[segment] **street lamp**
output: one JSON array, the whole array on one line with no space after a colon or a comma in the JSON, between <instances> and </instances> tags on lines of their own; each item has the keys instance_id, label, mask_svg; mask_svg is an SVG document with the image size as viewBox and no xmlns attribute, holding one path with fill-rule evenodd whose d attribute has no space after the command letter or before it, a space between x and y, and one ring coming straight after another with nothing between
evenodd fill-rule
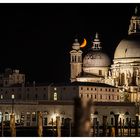
<instances>
[{"instance_id":1,"label":"street lamp","mask_svg":"<svg viewBox=\"0 0 140 140\"><path fill-rule=\"evenodd\" d=\"M10 126L11 136L14 137L16 136L16 130L15 121L14 108L14 101L15 97L13 93L11 97L12 101L12 112L10 116Z\"/></svg>"},{"instance_id":2,"label":"street lamp","mask_svg":"<svg viewBox=\"0 0 140 140\"><path fill-rule=\"evenodd\" d=\"M11 97L12 99L12 115L14 112L13 113L14 110L14 103L15 95L13 93Z\"/></svg>"}]
</instances>

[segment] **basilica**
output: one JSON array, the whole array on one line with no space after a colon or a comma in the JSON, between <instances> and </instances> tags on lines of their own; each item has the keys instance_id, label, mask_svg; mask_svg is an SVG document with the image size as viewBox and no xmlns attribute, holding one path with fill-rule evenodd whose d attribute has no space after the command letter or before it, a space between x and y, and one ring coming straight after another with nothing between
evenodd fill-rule
<instances>
[{"instance_id":1,"label":"basilica","mask_svg":"<svg viewBox=\"0 0 140 140\"><path fill-rule=\"evenodd\" d=\"M113 65L111 64L111 60L104 50L102 44L100 40L100 35L96 33L93 44L88 52L83 56L83 52L77 38L72 45L72 49L70 52L70 82L60 83L55 83L55 81L52 83L38 83L34 81L31 83L25 82L25 74L20 73L20 71L16 70L6 69L4 73L0 75L0 123L5 123L5 128L10 120L11 113L12 115L13 113L15 118L14 123L16 124L16 128L21 127L28 127L37 126L38 122L38 112L42 112L42 125L46 127L56 125L56 118L59 117L60 119L61 126L63 126L68 118L73 125L74 121L74 106L75 108L74 99L79 98L84 102L92 101L92 106L90 114L91 123L91 127L98 122L99 126L102 126L103 122L103 116L107 116L107 122L108 126L115 126L115 115L118 115L118 120L120 127L122 124L126 125L130 122L136 122L136 116L139 116L140 120L140 16L139 16L136 7L134 15L131 18L129 27L128 32L128 36L120 41L114 53Z\"/></svg>"},{"instance_id":2,"label":"basilica","mask_svg":"<svg viewBox=\"0 0 140 140\"><path fill-rule=\"evenodd\" d=\"M91 47L90 51L82 58L82 51L79 43L77 39L76 38L74 44L73 42L72 51L70 52L71 58L71 76L70 78L71 82L75 81L86 82L90 82L105 83L119 88L121 93L123 97L126 93L129 100L133 102L138 102L140 99L139 89L140 85L140 36L140 16L138 15L138 11L136 7L135 12L135 13L131 18L130 23L128 31L128 36L120 41L120 42L116 48L114 55L113 64L111 64L111 61L108 55L103 51L100 39L98 33L96 33L95 38Z\"/></svg>"}]
</instances>

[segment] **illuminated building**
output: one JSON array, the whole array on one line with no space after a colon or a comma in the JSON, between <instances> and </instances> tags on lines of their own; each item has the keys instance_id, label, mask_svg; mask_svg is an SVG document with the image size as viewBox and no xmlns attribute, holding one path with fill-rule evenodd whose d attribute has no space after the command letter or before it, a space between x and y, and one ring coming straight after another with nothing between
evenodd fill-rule
<instances>
[{"instance_id":1,"label":"illuminated building","mask_svg":"<svg viewBox=\"0 0 140 140\"><path fill-rule=\"evenodd\" d=\"M0 123L2 120L2 116L4 122L9 121L10 117L9 117L13 109L16 119L16 123L22 126L37 126L37 111L42 112L43 118L43 126L52 125L52 119L56 124L56 116L60 116L62 126L66 118L71 118L73 123L74 97L80 97L84 103L89 100L93 100L93 105L91 113L91 122L99 120L99 124L102 124L102 119L103 115L108 116L108 125L114 125L114 114L119 114L119 118L123 118L127 123L130 117L134 122L136 113L139 115L139 99L139 92L140 58L140 43L137 39L138 35L139 37L140 20L136 13L132 16L129 28L129 34L127 38L122 40L116 49L113 62L111 66L111 61L107 54L103 51L102 46L97 32L93 44L93 45L90 51L82 58L82 53L81 46L76 39L72 46L72 50L70 52L70 56L71 76L70 78L71 82L67 83L59 83L37 84L34 82L31 84L25 83L25 75L23 74L20 75L18 69L12 73L8 74L8 76L4 78L1 75L1 81L2 85L0 88ZM86 43L84 41L84 46Z\"/></svg>"},{"instance_id":2,"label":"illuminated building","mask_svg":"<svg viewBox=\"0 0 140 140\"><path fill-rule=\"evenodd\" d=\"M140 40L139 42L140 34L140 17L137 13L137 9L136 7L135 12L135 13L131 18L128 32L128 36L122 40L121 40L116 49L114 55L113 64L111 64L111 61L107 54L103 52L101 43L99 39L99 37L97 33L93 42L93 46L92 46L90 51L84 56L83 61L78 61L73 61L73 59L71 59L71 82L75 81L88 82L94 82L110 84L111 85L117 87L122 91L120 92L127 92L129 97L130 102L139 102L140 98L140 45ZM81 60L82 55L81 51L80 46L78 49L78 42L73 44L73 50L69 53L71 53L71 57L73 57L73 53L71 52L78 52L74 55L78 57L78 54L81 54L80 56L80 60Z\"/></svg>"}]
</instances>

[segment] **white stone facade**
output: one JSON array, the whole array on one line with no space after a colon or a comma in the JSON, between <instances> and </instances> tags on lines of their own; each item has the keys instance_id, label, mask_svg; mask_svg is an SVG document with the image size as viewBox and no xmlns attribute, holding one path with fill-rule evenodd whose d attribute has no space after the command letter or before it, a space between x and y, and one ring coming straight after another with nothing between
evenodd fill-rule
<instances>
[{"instance_id":1,"label":"white stone facade","mask_svg":"<svg viewBox=\"0 0 140 140\"><path fill-rule=\"evenodd\" d=\"M140 101L140 97L139 99L133 96L139 94L140 80L140 39L139 41L140 35L140 18L135 9L135 13L131 18L128 32L128 36L120 42L115 51L114 54L113 64L111 65L109 57L102 50L101 43L99 39L99 37L97 33L93 42L93 46L92 46L90 51L83 57L83 61L81 67L81 73L78 74L80 75L75 76L75 80L73 81L87 82L91 82L104 83L117 87L123 92L127 92L129 96L129 101L133 102L137 102ZM75 71L71 69L71 78ZM79 64L75 62L75 68L79 66ZM80 51L80 46L79 49Z\"/></svg>"}]
</instances>

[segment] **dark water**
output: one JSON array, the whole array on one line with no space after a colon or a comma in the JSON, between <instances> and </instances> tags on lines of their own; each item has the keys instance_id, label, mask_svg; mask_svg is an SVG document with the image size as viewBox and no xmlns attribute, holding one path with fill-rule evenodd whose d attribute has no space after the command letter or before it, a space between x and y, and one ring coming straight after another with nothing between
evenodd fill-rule
<instances>
[{"instance_id":1,"label":"dark water","mask_svg":"<svg viewBox=\"0 0 140 140\"><path fill-rule=\"evenodd\" d=\"M38 137L37 128L38 127L20 127L16 128L16 137ZM56 129L51 127L43 127L43 137L55 137L57 136ZM69 131L70 130L66 128L62 128L61 131L61 136L66 137L68 137L70 135ZM4 127L3 136L5 137L9 137L11 136L10 129L9 127L5 128ZM0 136L2 136L2 133L0 128Z\"/></svg>"}]
</instances>

